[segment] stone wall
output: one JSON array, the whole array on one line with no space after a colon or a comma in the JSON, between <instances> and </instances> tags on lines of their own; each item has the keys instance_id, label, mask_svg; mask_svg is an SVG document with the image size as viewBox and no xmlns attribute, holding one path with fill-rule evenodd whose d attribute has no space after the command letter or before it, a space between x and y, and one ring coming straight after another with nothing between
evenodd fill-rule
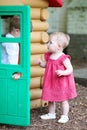
<instances>
[{"instance_id":1,"label":"stone wall","mask_svg":"<svg viewBox=\"0 0 87 130\"><path fill-rule=\"evenodd\" d=\"M70 34L71 40L70 39L70 44L67 50L70 55L71 55L73 60L87 61L87 35L78 34L80 35L72 34Z\"/></svg>"},{"instance_id":2,"label":"stone wall","mask_svg":"<svg viewBox=\"0 0 87 130\"><path fill-rule=\"evenodd\" d=\"M64 4L62 8L48 8L49 14L50 14L49 17L48 21L49 25L49 27L48 32L51 33L55 31L61 31L66 32L67 26L67 7L68 3L72 0L64 0Z\"/></svg>"},{"instance_id":3,"label":"stone wall","mask_svg":"<svg viewBox=\"0 0 87 130\"><path fill-rule=\"evenodd\" d=\"M70 45L69 46L67 50L66 48L66 53L67 53L71 54L72 58L72 59L84 61L87 61L87 31L87 3L86 5L87 1L85 0L86 1L80 0L64 0L64 6L61 8L49 8L48 10L50 14L50 16L48 20L49 24L49 28L48 32L50 33L56 31L61 31L69 34L71 39L70 41Z\"/></svg>"},{"instance_id":4,"label":"stone wall","mask_svg":"<svg viewBox=\"0 0 87 130\"><path fill-rule=\"evenodd\" d=\"M68 52L72 55L73 59L83 61L87 61L87 1L79 0L74 0L66 7L68 7L67 10L67 33L69 33L71 37L71 40L70 45L68 49Z\"/></svg>"}]
</instances>

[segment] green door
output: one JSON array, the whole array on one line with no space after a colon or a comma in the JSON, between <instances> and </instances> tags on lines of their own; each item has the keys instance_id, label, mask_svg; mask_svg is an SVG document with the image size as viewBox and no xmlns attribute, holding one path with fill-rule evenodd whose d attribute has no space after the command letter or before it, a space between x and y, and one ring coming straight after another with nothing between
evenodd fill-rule
<instances>
[{"instance_id":1,"label":"green door","mask_svg":"<svg viewBox=\"0 0 87 130\"><path fill-rule=\"evenodd\" d=\"M0 6L0 123L5 124L10 124L24 126L28 126L30 123L30 93L29 89L30 81L30 7L28 6ZM12 64L2 64L1 59L2 61L2 44L3 42L7 42L11 44L14 43L19 43L20 54L19 55L19 63L18 65ZM5 22L9 23L9 18L16 15L20 17L20 28L21 34L20 32L20 37L16 38L7 38L3 36L4 30L6 28L5 25L6 25ZM12 75L16 72L18 72L22 74L21 78L17 80L12 79Z\"/></svg>"}]
</instances>

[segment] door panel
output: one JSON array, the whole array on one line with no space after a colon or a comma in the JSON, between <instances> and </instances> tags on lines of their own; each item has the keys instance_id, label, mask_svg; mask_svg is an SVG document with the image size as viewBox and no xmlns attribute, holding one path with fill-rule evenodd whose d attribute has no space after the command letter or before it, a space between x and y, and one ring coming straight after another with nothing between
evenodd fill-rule
<instances>
[{"instance_id":1,"label":"door panel","mask_svg":"<svg viewBox=\"0 0 87 130\"><path fill-rule=\"evenodd\" d=\"M7 80L3 79L0 79L0 114L7 114ZM3 87L2 88L2 86L3 86Z\"/></svg>"},{"instance_id":2,"label":"door panel","mask_svg":"<svg viewBox=\"0 0 87 130\"><path fill-rule=\"evenodd\" d=\"M28 126L30 123L30 93L29 89L30 83L30 7L28 6L0 6L0 27L2 31L0 31L0 123L17 125L24 126ZM14 44L19 43L20 49L19 65L6 64L2 64L1 60L2 56L1 51L2 53L2 48L1 46L3 42L7 42L11 44L14 43ZM20 23L21 21L20 30L21 32L20 37L16 38L8 38L1 36L3 35L3 31L2 27L3 23L2 23L5 18L5 22L6 21L10 19L8 18L13 16L16 15L20 16ZM15 72L20 72L22 75L20 79L16 80L14 80L12 76Z\"/></svg>"}]
</instances>

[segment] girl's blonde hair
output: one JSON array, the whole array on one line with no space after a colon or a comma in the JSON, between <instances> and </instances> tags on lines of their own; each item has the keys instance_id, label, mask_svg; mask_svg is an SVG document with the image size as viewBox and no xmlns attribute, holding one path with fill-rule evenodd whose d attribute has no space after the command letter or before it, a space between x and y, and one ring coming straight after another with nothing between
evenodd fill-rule
<instances>
[{"instance_id":1,"label":"girl's blonde hair","mask_svg":"<svg viewBox=\"0 0 87 130\"><path fill-rule=\"evenodd\" d=\"M62 32L55 32L50 35L51 37L55 36L57 40L57 44L58 43L62 44L63 49L65 49L69 44L70 40L70 36L69 35Z\"/></svg>"}]
</instances>

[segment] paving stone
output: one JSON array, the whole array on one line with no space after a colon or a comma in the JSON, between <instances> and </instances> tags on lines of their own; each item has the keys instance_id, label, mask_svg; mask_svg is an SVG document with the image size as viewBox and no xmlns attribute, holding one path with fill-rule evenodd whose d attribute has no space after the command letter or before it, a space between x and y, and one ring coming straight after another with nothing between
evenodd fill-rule
<instances>
[{"instance_id":1,"label":"paving stone","mask_svg":"<svg viewBox=\"0 0 87 130\"><path fill-rule=\"evenodd\" d=\"M81 68L83 69L78 69L74 70L75 81L80 84L86 86L87 86L87 68Z\"/></svg>"}]
</instances>

